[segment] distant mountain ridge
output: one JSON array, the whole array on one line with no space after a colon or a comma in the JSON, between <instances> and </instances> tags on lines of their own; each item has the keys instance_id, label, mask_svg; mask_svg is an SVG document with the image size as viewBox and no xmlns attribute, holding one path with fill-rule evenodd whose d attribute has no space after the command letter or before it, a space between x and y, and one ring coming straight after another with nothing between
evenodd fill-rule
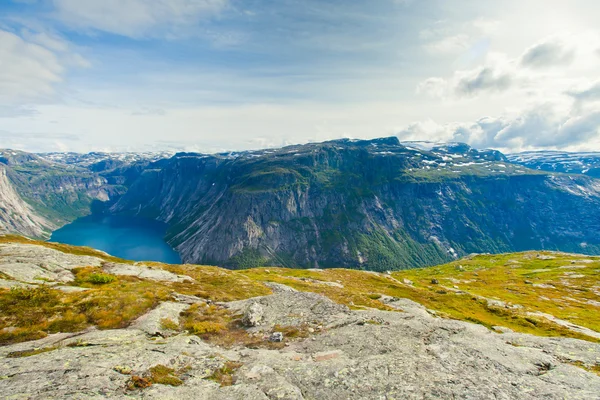
<instances>
[{"instance_id":1,"label":"distant mountain ridge","mask_svg":"<svg viewBox=\"0 0 600 400\"><path fill-rule=\"evenodd\" d=\"M551 151L532 151L507 155L508 160L514 163L520 164L532 169L555 172L583 174L600 179L600 152L573 152Z\"/></svg>"},{"instance_id":2,"label":"distant mountain ridge","mask_svg":"<svg viewBox=\"0 0 600 400\"><path fill-rule=\"evenodd\" d=\"M223 265L238 268L272 264L296 268L319 267L345 267L383 271L443 263L471 253L492 253L539 249L600 254L600 181L580 174L558 174L535 168L495 150L477 150L463 143L431 144L425 147L393 137L370 140L339 140L255 151L212 154L187 153L126 156L120 155L33 155L1 156L0 163L15 190L34 211L52 226L58 226L92 211L120 215L136 215L166 222L169 226L167 240L180 254L185 262ZM0 221L5 230L22 233L7 213ZM48 232L48 227L39 223L39 231Z\"/></svg>"}]
</instances>

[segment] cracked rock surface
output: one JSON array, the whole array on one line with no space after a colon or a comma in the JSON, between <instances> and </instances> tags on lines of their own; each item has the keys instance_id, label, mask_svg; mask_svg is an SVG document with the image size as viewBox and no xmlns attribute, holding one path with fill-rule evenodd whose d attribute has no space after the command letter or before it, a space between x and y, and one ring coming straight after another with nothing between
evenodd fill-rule
<instances>
[{"instance_id":1,"label":"cracked rock surface","mask_svg":"<svg viewBox=\"0 0 600 400\"><path fill-rule=\"evenodd\" d=\"M92 329L78 334L56 334L38 341L17 344L0 348L0 393L6 399L218 399L270 400L275 399L427 399L447 398L470 399L600 399L600 376L573 365L579 363L592 364L600 362L600 345L575 339L546 338L514 333L497 334L479 325L434 317L421 306L406 299L389 299L389 304L403 311L353 311L317 294L281 290L272 295L224 304L234 310L241 310L258 303L263 310L262 329L278 324L294 325L317 322L325 328L307 338L288 342L281 350L238 348L226 349L211 345L194 335L180 334L159 338L161 318L174 318L190 305L176 302L164 303L125 329L100 331ZM181 386L156 384L144 389L126 390L130 372L135 375L160 364L181 372ZM209 378L229 361L239 366L234 372L234 385L222 387ZM48 347L53 350L27 357L7 358L12 352Z\"/></svg>"}]
</instances>

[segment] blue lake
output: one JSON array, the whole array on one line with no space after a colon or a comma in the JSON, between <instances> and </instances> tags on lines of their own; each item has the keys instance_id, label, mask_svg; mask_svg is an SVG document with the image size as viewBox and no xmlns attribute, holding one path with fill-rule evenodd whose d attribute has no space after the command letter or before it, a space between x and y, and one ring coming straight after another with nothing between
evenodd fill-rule
<instances>
[{"instance_id":1,"label":"blue lake","mask_svg":"<svg viewBox=\"0 0 600 400\"><path fill-rule=\"evenodd\" d=\"M82 218L53 232L50 241L80 246L87 246L104 251L114 256L130 260L141 261L155 261L174 264L182 262L179 256L164 240L167 225L157 221L142 218L118 216L94 215Z\"/></svg>"}]
</instances>

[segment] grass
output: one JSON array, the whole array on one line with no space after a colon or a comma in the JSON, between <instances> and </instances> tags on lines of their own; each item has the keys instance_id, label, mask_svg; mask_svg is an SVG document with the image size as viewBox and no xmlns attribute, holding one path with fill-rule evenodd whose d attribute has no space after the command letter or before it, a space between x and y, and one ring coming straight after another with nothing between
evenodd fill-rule
<instances>
[{"instance_id":1,"label":"grass","mask_svg":"<svg viewBox=\"0 0 600 400\"><path fill-rule=\"evenodd\" d=\"M163 329L177 331L180 329L179 324L171 319L167 318L162 318L160 321L161 328Z\"/></svg>"},{"instance_id":2,"label":"grass","mask_svg":"<svg viewBox=\"0 0 600 400\"><path fill-rule=\"evenodd\" d=\"M600 259L576 255L548 253L527 252L507 255L483 255L435 267L394 272L390 275L366 273L358 271L335 269L319 271L305 270L290 270L275 268L249 270L240 272L254 280L282 283L299 290L320 293L339 303L345 304L355 309L367 308L390 309L377 299L380 294L409 299L437 312L439 316L482 324L491 329L495 326L504 326L519 332L545 336L569 337L599 342L598 339L570 330L541 316L534 316L529 313L546 313L600 333L600 314L597 307L588 302L600 302ZM560 267L576 265L579 260L590 260L583 269L576 269L575 278L566 278L564 273L570 271ZM509 307L495 307L490 305L486 299L500 300ZM335 282L341 284L343 288L319 284L313 281ZM403 284L404 279L414 281L414 286ZM440 284L431 283L435 278ZM539 272L541 268L549 271ZM544 257L556 257L551 260Z\"/></svg>"},{"instance_id":3,"label":"grass","mask_svg":"<svg viewBox=\"0 0 600 400\"><path fill-rule=\"evenodd\" d=\"M10 290L0 289L0 345L38 339L42 338L51 333L64 332L77 332L94 325L101 329L125 328L130 322L169 298L168 288L135 278L122 277L117 280L102 285L93 290L83 292L67 293L44 286L29 288L14 288ZM81 282L81 286L98 286L89 282L89 276L94 274L94 268L75 269L76 282Z\"/></svg>"},{"instance_id":4,"label":"grass","mask_svg":"<svg viewBox=\"0 0 600 400\"><path fill-rule=\"evenodd\" d=\"M578 361L574 362L566 362L572 365L583 369L587 371L595 374L599 376L600 376L600 364L591 365L587 365L581 362L581 361Z\"/></svg>"},{"instance_id":5,"label":"grass","mask_svg":"<svg viewBox=\"0 0 600 400\"><path fill-rule=\"evenodd\" d=\"M395 310L382 301L382 295L410 299L436 312L438 316L477 323L492 329L497 326L507 327L515 331L543 336L571 337L596 342L600 340L568 329L546 318L542 314L547 314L600 333L600 258L549 252L526 252L500 255L480 255L434 267L383 274L344 269L304 270L277 268L261 268L237 271L205 266L146 263L152 267L191 277L189 281L176 283L147 281L136 277L108 275L96 267L74 268L75 281L71 284L91 289L84 292L65 293L44 285L31 288L0 289L0 345L43 338L50 333L79 331L93 325L101 329L123 328L161 302L169 300L173 292L195 296L216 302L226 302L271 294L271 290L263 283L272 282L284 284L301 291L318 293L353 309ZM160 323L167 329L182 330L224 347L238 346L275 348L285 344L268 342L261 336L250 335L240 323L241 317L218 305L195 304L181 315L180 321L165 320ZM289 339L305 337L307 333L297 328L276 327ZM61 251L88 255L96 253L91 249L58 245ZM18 243L42 243L16 237ZM10 242L9 237L3 236L0 241Z\"/></svg>"},{"instance_id":6,"label":"grass","mask_svg":"<svg viewBox=\"0 0 600 400\"><path fill-rule=\"evenodd\" d=\"M238 362L227 361L222 367L215 370L212 375L206 379L212 380L218 383L223 387L233 385L236 381L234 373L244 364Z\"/></svg>"},{"instance_id":7,"label":"grass","mask_svg":"<svg viewBox=\"0 0 600 400\"><path fill-rule=\"evenodd\" d=\"M190 368L188 367L181 368L177 370L161 364L159 364L149 368L149 369L140 375L132 375L126 384L126 388L129 390L145 389L155 384L159 384L173 386L179 386L183 384L182 375Z\"/></svg>"},{"instance_id":8,"label":"grass","mask_svg":"<svg viewBox=\"0 0 600 400\"><path fill-rule=\"evenodd\" d=\"M98 285L106 284L114 282L116 279L116 277L112 275L100 273L92 273L94 274L90 274L88 278L88 282Z\"/></svg>"},{"instance_id":9,"label":"grass","mask_svg":"<svg viewBox=\"0 0 600 400\"><path fill-rule=\"evenodd\" d=\"M40 348L34 349L26 350L11 352L5 357L10 358L19 358L28 357L48 352L58 349L58 347L54 346L50 347Z\"/></svg>"}]
</instances>

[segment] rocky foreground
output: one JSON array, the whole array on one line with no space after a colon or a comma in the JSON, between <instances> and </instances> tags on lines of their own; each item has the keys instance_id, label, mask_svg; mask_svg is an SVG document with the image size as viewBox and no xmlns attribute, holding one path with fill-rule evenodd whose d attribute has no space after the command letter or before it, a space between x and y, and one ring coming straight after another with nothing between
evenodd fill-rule
<instances>
[{"instance_id":1,"label":"rocky foreground","mask_svg":"<svg viewBox=\"0 0 600 400\"><path fill-rule=\"evenodd\" d=\"M600 376L582 366L600 366L600 344L575 338L533 336L498 327L493 331L481 325L443 318L411 300L383 295L377 299L388 311L365 307L353 310L317 293L301 292L279 283L266 283L271 294L234 301L215 302L192 295L173 292L156 306L120 329L100 330L92 326L78 332L52 333L41 339L0 346L0 392L5 399L113 399L128 398L151 399L362 399L449 398L472 399L600 399ZM73 297L103 291L84 283L77 284L78 266L94 266L121 279L123 288L133 279L162 285L198 281L198 277L177 274L152 266L112 263L94 256L75 255L28 244L0 244L1 287L38 287L40 276L54 289ZM236 317L237 330L227 329L211 335L206 322L196 335L180 328L185 319L209 310Z\"/></svg>"}]
</instances>

